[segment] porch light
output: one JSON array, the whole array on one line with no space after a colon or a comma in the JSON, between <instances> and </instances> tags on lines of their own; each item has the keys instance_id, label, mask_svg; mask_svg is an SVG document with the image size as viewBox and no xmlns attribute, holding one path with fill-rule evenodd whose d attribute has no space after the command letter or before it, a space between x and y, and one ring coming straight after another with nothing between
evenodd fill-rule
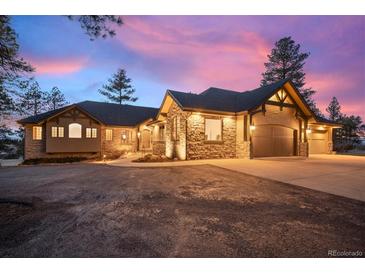
<instances>
[{"instance_id":1,"label":"porch light","mask_svg":"<svg viewBox=\"0 0 365 274\"><path fill-rule=\"evenodd\" d=\"M306 130L306 133L309 134L312 132L311 128L308 127Z\"/></svg>"},{"instance_id":2,"label":"porch light","mask_svg":"<svg viewBox=\"0 0 365 274\"><path fill-rule=\"evenodd\" d=\"M253 131L256 129L255 125L250 125L250 130Z\"/></svg>"},{"instance_id":3,"label":"porch light","mask_svg":"<svg viewBox=\"0 0 365 274\"><path fill-rule=\"evenodd\" d=\"M137 134L138 139L139 138L140 138L141 133L139 131Z\"/></svg>"},{"instance_id":4,"label":"porch light","mask_svg":"<svg viewBox=\"0 0 365 274\"><path fill-rule=\"evenodd\" d=\"M320 126L319 125L318 130L324 130L326 129L322 126Z\"/></svg>"},{"instance_id":5,"label":"porch light","mask_svg":"<svg viewBox=\"0 0 365 274\"><path fill-rule=\"evenodd\" d=\"M122 136L123 141L124 140L126 139L126 135L124 133Z\"/></svg>"}]
</instances>

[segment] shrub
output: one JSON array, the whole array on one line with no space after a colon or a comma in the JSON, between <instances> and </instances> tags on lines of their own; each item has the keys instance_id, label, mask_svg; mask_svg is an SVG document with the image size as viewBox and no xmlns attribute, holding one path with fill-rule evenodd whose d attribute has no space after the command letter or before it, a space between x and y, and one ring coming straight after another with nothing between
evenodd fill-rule
<instances>
[{"instance_id":1,"label":"shrub","mask_svg":"<svg viewBox=\"0 0 365 274\"><path fill-rule=\"evenodd\" d=\"M110 153L106 153L104 159L107 160L113 160L117 159L126 154L126 151L125 150L121 150L119 151L114 151Z\"/></svg>"},{"instance_id":2,"label":"shrub","mask_svg":"<svg viewBox=\"0 0 365 274\"><path fill-rule=\"evenodd\" d=\"M144 156L139 158L132 161L133 162L166 162L173 161L172 159L168 158L165 156L155 155L151 154L147 154Z\"/></svg>"},{"instance_id":3,"label":"shrub","mask_svg":"<svg viewBox=\"0 0 365 274\"><path fill-rule=\"evenodd\" d=\"M63 157L61 158L40 158L30 159L24 160L22 164L25 165L33 165L45 163L68 163L84 161L89 159L91 158L83 157Z\"/></svg>"}]
</instances>

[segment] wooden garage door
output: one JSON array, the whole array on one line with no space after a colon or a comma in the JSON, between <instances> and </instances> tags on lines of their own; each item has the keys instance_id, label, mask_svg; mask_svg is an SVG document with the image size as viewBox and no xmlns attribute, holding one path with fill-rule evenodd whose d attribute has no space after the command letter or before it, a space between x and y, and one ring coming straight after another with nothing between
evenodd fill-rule
<instances>
[{"instance_id":1,"label":"wooden garage door","mask_svg":"<svg viewBox=\"0 0 365 274\"><path fill-rule=\"evenodd\" d=\"M294 130L286 127L267 125L257 126L253 133L252 137L253 147L253 157L264 157L287 156L294 156Z\"/></svg>"},{"instance_id":2,"label":"wooden garage door","mask_svg":"<svg viewBox=\"0 0 365 274\"><path fill-rule=\"evenodd\" d=\"M309 153L312 154L316 154L327 153L327 143L326 139L327 135L327 132L321 133L316 132L312 132L309 137L308 143L309 149Z\"/></svg>"}]
</instances>

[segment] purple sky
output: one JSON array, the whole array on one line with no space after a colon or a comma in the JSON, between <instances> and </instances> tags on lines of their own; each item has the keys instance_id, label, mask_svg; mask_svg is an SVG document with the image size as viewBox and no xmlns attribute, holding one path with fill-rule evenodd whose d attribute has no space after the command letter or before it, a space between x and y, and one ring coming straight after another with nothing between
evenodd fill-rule
<instances>
[{"instance_id":1,"label":"purple sky","mask_svg":"<svg viewBox=\"0 0 365 274\"><path fill-rule=\"evenodd\" d=\"M365 121L365 91L363 87L365 80L365 16L122 16L125 24L117 30L117 36L111 39L90 41L81 29L77 22L73 22L64 17L54 16L12 16L12 24L19 36L21 54L37 69L35 76L43 89L50 90L55 84L63 91L71 102L86 100L106 100L96 92L119 67L125 68L132 79L139 99L135 104L159 107L166 89L200 92L211 86L241 91L253 89L259 86L265 62L274 42L285 36L290 36L302 46L302 50L312 52L304 68L307 74L307 86L318 90L315 98L320 109L324 112L332 96L336 96L341 104L344 113L361 115Z\"/></svg>"}]
</instances>

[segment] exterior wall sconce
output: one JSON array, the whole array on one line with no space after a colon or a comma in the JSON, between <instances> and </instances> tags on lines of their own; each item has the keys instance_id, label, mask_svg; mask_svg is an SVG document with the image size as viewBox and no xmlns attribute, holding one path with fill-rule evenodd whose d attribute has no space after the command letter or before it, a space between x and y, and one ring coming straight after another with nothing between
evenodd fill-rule
<instances>
[{"instance_id":1,"label":"exterior wall sconce","mask_svg":"<svg viewBox=\"0 0 365 274\"><path fill-rule=\"evenodd\" d=\"M139 131L137 134L137 138L139 139L141 134Z\"/></svg>"},{"instance_id":2,"label":"exterior wall sconce","mask_svg":"<svg viewBox=\"0 0 365 274\"><path fill-rule=\"evenodd\" d=\"M307 128L306 131L307 134L310 134L312 132L311 128Z\"/></svg>"},{"instance_id":3,"label":"exterior wall sconce","mask_svg":"<svg viewBox=\"0 0 365 274\"><path fill-rule=\"evenodd\" d=\"M250 131L254 131L256 129L255 125L250 125Z\"/></svg>"},{"instance_id":4,"label":"exterior wall sconce","mask_svg":"<svg viewBox=\"0 0 365 274\"><path fill-rule=\"evenodd\" d=\"M126 139L126 135L124 133L122 136L123 141L124 140Z\"/></svg>"}]
</instances>

